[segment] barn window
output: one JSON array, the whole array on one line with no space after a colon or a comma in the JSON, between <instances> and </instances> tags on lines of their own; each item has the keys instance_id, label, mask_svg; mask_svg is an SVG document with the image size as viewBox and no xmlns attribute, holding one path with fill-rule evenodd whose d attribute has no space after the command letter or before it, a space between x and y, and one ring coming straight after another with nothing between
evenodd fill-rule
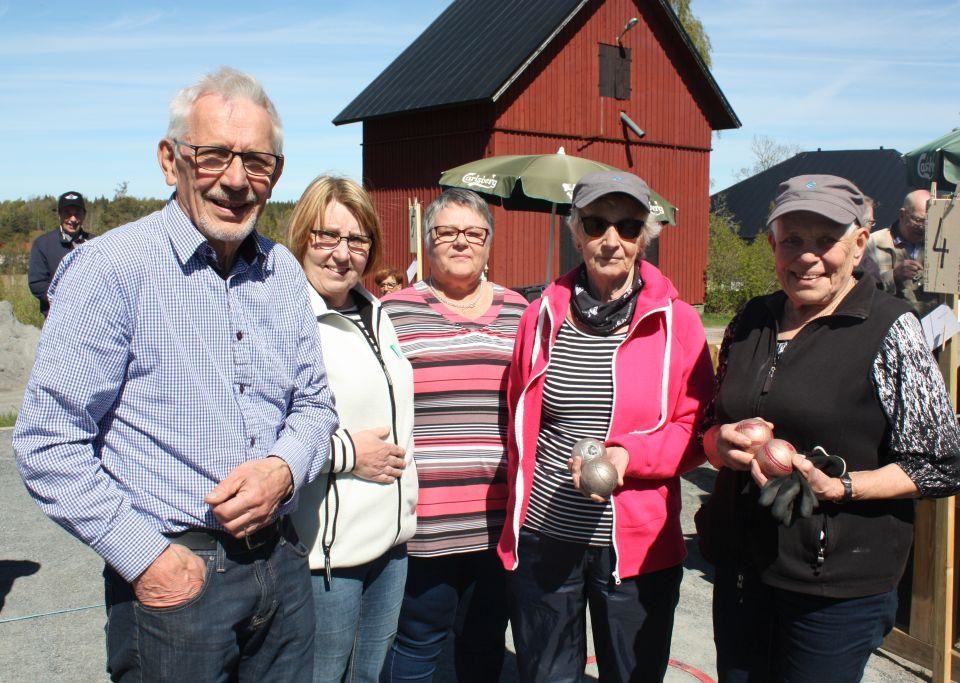
<instances>
[{"instance_id":1,"label":"barn window","mask_svg":"<svg viewBox=\"0 0 960 683\"><path fill-rule=\"evenodd\" d=\"M601 44L599 46L599 62L600 66L599 83L600 96L614 98L620 100L629 100L631 92L631 49L613 45Z\"/></svg>"}]
</instances>

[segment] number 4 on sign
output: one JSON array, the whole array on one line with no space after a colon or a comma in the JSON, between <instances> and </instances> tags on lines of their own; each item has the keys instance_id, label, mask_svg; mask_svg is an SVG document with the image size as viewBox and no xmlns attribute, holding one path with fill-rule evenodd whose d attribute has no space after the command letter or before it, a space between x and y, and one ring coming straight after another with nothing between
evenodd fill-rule
<instances>
[{"instance_id":1,"label":"number 4 on sign","mask_svg":"<svg viewBox=\"0 0 960 683\"><path fill-rule=\"evenodd\" d=\"M926 241L924 260L924 290L929 292L957 294L960 284L960 250L951 249L948 245L960 243L960 211L956 210L956 200L947 198L943 199L933 199L928 203L927 226L936 226L935 232L927 234L933 238Z\"/></svg>"}]
</instances>

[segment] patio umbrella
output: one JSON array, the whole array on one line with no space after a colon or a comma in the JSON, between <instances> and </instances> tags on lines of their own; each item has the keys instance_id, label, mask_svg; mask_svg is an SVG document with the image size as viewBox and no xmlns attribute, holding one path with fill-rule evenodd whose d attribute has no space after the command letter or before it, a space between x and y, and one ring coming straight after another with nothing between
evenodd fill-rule
<instances>
[{"instance_id":1,"label":"patio umbrella","mask_svg":"<svg viewBox=\"0 0 960 683\"><path fill-rule=\"evenodd\" d=\"M590 173L618 169L599 162L565 154L562 147L556 154L495 156L466 163L442 173L439 183L442 187L458 187L473 190L484 196L490 202L508 209L551 212L551 225L547 253L546 280L552 280L555 218L558 212L566 214L571 206L573 189L581 177ZM663 222L675 224L676 208L651 190L651 212Z\"/></svg>"},{"instance_id":2,"label":"patio umbrella","mask_svg":"<svg viewBox=\"0 0 960 683\"><path fill-rule=\"evenodd\" d=\"M960 129L956 129L940 137L907 153L903 157L906 164L908 185L915 188L929 188L931 182L936 181L942 189L954 189L960 182Z\"/></svg>"}]
</instances>

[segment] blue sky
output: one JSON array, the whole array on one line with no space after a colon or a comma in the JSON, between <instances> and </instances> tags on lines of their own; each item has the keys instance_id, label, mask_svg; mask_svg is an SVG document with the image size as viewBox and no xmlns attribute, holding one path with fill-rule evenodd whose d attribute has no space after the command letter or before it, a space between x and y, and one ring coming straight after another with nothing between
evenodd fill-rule
<instances>
[{"instance_id":1,"label":"blue sky","mask_svg":"<svg viewBox=\"0 0 960 683\"><path fill-rule=\"evenodd\" d=\"M175 90L223 63L248 71L261 79L280 111L285 124L287 165L274 197L294 200L313 177L326 170L361 176L361 125L334 127L329 121L443 10L448 0L319 2L178 2L77 2L0 0L0 124L5 132L8 162L0 167L0 200L78 190L89 196L112 195L119 182L126 181L131 195L161 197L168 192L155 161L156 141L165 133L168 101ZM759 134L802 149L893 148L906 151L960 125L960 58L954 46L960 21L960 2L895 1L693 0L713 43L714 75L743 122L743 128L715 136L710 168L714 191L733 183L736 170L751 164L750 142Z\"/></svg>"}]
</instances>

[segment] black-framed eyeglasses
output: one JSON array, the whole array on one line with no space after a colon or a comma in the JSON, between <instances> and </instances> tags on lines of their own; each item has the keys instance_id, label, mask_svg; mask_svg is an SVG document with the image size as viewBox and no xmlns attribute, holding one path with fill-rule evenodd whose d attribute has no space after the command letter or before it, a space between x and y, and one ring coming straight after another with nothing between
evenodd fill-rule
<instances>
[{"instance_id":1,"label":"black-framed eyeglasses","mask_svg":"<svg viewBox=\"0 0 960 683\"><path fill-rule=\"evenodd\" d=\"M247 174L254 176L264 177L273 176L279 166L282 156L270 153L253 151L241 152L215 146L194 145L173 138L174 144L184 146L193 150L195 164L201 169L213 172L225 172L235 156L239 156L242 164Z\"/></svg>"},{"instance_id":2,"label":"black-framed eyeglasses","mask_svg":"<svg viewBox=\"0 0 960 683\"><path fill-rule=\"evenodd\" d=\"M456 241L462 233L468 243L479 245L484 245L489 235L489 231L486 227L476 226L469 226L462 228L451 225L437 225L432 230L434 242L438 244L449 243Z\"/></svg>"},{"instance_id":3,"label":"black-framed eyeglasses","mask_svg":"<svg viewBox=\"0 0 960 683\"><path fill-rule=\"evenodd\" d=\"M614 226L619 236L626 239L636 239L642 232L646 224L646 220L634 219L624 219L620 221L614 222L599 216L581 216L580 219L584 232L587 236L595 238L604 235L610 225Z\"/></svg>"},{"instance_id":4,"label":"black-framed eyeglasses","mask_svg":"<svg viewBox=\"0 0 960 683\"><path fill-rule=\"evenodd\" d=\"M314 245L325 250L333 250L337 248L341 241L346 241L348 250L356 254L366 255L369 252L372 244L372 240L366 236L354 234L346 235L341 235L337 232L322 228L309 231L314 238Z\"/></svg>"}]
</instances>

